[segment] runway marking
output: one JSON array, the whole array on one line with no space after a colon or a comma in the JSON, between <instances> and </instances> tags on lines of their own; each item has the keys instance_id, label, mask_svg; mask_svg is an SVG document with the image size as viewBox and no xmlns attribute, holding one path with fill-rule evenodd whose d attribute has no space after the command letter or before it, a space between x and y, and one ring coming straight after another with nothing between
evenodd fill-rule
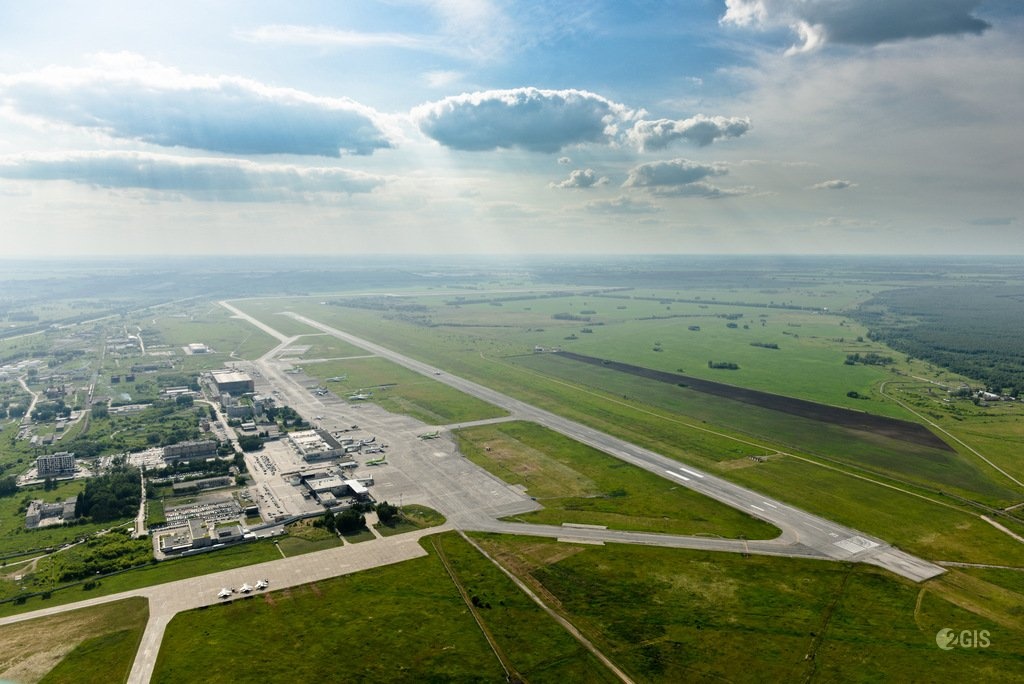
<instances>
[{"instance_id":1,"label":"runway marking","mask_svg":"<svg viewBox=\"0 0 1024 684\"><path fill-rule=\"evenodd\" d=\"M764 512L765 512L765 509L761 508L758 506L751 504L750 503L751 508L753 508L759 511Z\"/></svg>"},{"instance_id":2,"label":"runway marking","mask_svg":"<svg viewBox=\"0 0 1024 684\"><path fill-rule=\"evenodd\" d=\"M705 476L703 475L695 472L683 467L679 467L681 468L679 469L688 474L698 478L702 478Z\"/></svg>"},{"instance_id":3,"label":"runway marking","mask_svg":"<svg viewBox=\"0 0 1024 684\"><path fill-rule=\"evenodd\" d=\"M774 509L776 509L779 507L767 501L763 501L762 503Z\"/></svg>"},{"instance_id":4,"label":"runway marking","mask_svg":"<svg viewBox=\"0 0 1024 684\"><path fill-rule=\"evenodd\" d=\"M687 477L675 471L666 469L667 473L683 480L684 481L690 481L690 478Z\"/></svg>"}]
</instances>

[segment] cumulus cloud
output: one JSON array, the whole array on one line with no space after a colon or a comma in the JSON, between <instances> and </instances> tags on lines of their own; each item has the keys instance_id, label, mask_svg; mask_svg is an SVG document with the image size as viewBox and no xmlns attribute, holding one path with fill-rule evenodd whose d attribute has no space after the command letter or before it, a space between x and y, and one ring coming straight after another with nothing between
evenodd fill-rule
<instances>
[{"instance_id":1,"label":"cumulus cloud","mask_svg":"<svg viewBox=\"0 0 1024 684\"><path fill-rule=\"evenodd\" d=\"M68 125L99 131L111 136L164 146L178 146L234 154L292 154L337 157L343 152L363 155L394 146L381 114L350 99L318 97L298 90L271 87L248 79L226 76L189 75L128 53L100 55L92 66L81 68L50 67L39 71L0 77L0 103L19 114Z\"/></svg>"},{"instance_id":2,"label":"cumulus cloud","mask_svg":"<svg viewBox=\"0 0 1024 684\"><path fill-rule=\"evenodd\" d=\"M647 214L660 212L661 208L652 202L645 200L639 200L623 195L611 199L588 202L584 205L584 209L593 213L612 214Z\"/></svg>"},{"instance_id":3,"label":"cumulus cloud","mask_svg":"<svg viewBox=\"0 0 1024 684\"><path fill-rule=\"evenodd\" d=\"M494 90L458 95L414 108L410 115L425 135L452 149L472 151L494 150L500 148L518 148L540 152L556 152L568 146L583 143L607 143L619 134L619 124L635 119L636 113L625 106L590 92L579 90L544 90L530 87L506 90Z\"/></svg>"},{"instance_id":4,"label":"cumulus cloud","mask_svg":"<svg viewBox=\"0 0 1024 684\"><path fill-rule=\"evenodd\" d=\"M980 4L979 0L726 0L726 11L720 22L724 24L765 29L788 25L799 37L801 42L789 48L788 54L811 51L829 42L854 45L873 45L907 39L926 38L940 35L979 34L991 27L988 23L972 15L972 11Z\"/></svg>"},{"instance_id":5,"label":"cumulus cloud","mask_svg":"<svg viewBox=\"0 0 1024 684\"><path fill-rule=\"evenodd\" d=\"M751 129L750 118L729 118L721 116L707 117L701 113L693 117L682 120L661 119L657 120L638 120L627 134L628 139L643 151L664 149L674 140L683 139L702 147L709 145L717 139L739 137Z\"/></svg>"},{"instance_id":6,"label":"cumulus cloud","mask_svg":"<svg viewBox=\"0 0 1024 684\"><path fill-rule=\"evenodd\" d=\"M422 105L412 110L411 117L425 135L449 148L468 151L482 151L503 148L517 148L540 152L557 152L569 146L587 143L613 145L629 143L643 150L665 149L672 141L681 139L704 147L718 139L742 136L752 127L749 118L698 115L684 120L645 120L645 112L583 90L546 90L528 87L524 88L467 93ZM569 157L560 157L559 163L570 164Z\"/></svg>"},{"instance_id":7,"label":"cumulus cloud","mask_svg":"<svg viewBox=\"0 0 1024 684\"><path fill-rule=\"evenodd\" d=\"M592 168L573 170L566 179L557 183L552 182L548 185L553 188L568 189L584 189L608 184L609 180L606 176L598 177Z\"/></svg>"},{"instance_id":8,"label":"cumulus cloud","mask_svg":"<svg viewBox=\"0 0 1024 684\"><path fill-rule=\"evenodd\" d=\"M0 158L0 178L39 181L61 180L107 188L129 188L178 193L202 200L231 201L274 201L301 200L317 194L348 194L369 192L385 183L382 177L331 167L305 167L283 164L260 164L246 160L214 158L194 158L132 152L79 152L66 154L34 155L14 155Z\"/></svg>"},{"instance_id":9,"label":"cumulus cloud","mask_svg":"<svg viewBox=\"0 0 1024 684\"><path fill-rule=\"evenodd\" d=\"M632 168L622 187L642 188L656 195L682 197L718 198L746 194L749 189L723 189L706 182L707 178L725 175L729 172L723 164L704 164L680 158L671 160L645 163Z\"/></svg>"},{"instance_id":10,"label":"cumulus cloud","mask_svg":"<svg viewBox=\"0 0 1024 684\"><path fill-rule=\"evenodd\" d=\"M728 171L722 164L703 164L686 159L679 158L671 160L650 162L639 165L630 170L623 187L674 187L696 182L708 177L725 175Z\"/></svg>"},{"instance_id":11,"label":"cumulus cloud","mask_svg":"<svg viewBox=\"0 0 1024 684\"><path fill-rule=\"evenodd\" d=\"M557 163L563 165L568 165L572 163L572 162L571 158L564 156L559 158L558 157Z\"/></svg>"},{"instance_id":12,"label":"cumulus cloud","mask_svg":"<svg viewBox=\"0 0 1024 684\"><path fill-rule=\"evenodd\" d=\"M833 179L820 182L811 186L811 189L820 190L841 190L856 187L858 185L848 180L838 179Z\"/></svg>"}]
</instances>

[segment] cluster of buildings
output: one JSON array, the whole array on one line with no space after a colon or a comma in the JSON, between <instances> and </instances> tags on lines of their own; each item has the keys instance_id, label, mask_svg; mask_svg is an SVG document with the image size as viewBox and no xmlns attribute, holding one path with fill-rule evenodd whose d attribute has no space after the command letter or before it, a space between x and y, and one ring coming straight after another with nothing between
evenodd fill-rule
<instances>
[{"instance_id":1,"label":"cluster of buildings","mask_svg":"<svg viewBox=\"0 0 1024 684\"><path fill-rule=\"evenodd\" d=\"M26 512L25 525L27 529L33 529L61 524L66 521L71 521L75 519L77 497L72 497L61 503L46 503L41 500L34 500L30 501Z\"/></svg>"}]
</instances>

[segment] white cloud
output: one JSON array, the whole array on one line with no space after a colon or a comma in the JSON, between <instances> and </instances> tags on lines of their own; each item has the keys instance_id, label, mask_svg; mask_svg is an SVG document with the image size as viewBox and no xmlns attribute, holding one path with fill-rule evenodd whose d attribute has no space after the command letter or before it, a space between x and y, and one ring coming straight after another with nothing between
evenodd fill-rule
<instances>
[{"instance_id":1,"label":"white cloud","mask_svg":"<svg viewBox=\"0 0 1024 684\"><path fill-rule=\"evenodd\" d=\"M620 124L633 120L637 113L625 106L590 92L579 90L544 90L531 87L507 90L494 90L458 95L414 108L410 115L424 134L447 147L460 150L481 151L502 148L519 148L540 152L556 152L570 145L586 143L606 143L618 136Z\"/></svg>"},{"instance_id":2,"label":"white cloud","mask_svg":"<svg viewBox=\"0 0 1024 684\"><path fill-rule=\"evenodd\" d=\"M556 183L550 183L548 187L563 189L583 189L595 187L608 184L609 180L606 176L598 177L592 168L573 170L566 179Z\"/></svg>"},{"instance_id":3,"label":"white cloud","mask_svg":"<svg viewBox=\"0 0 1024 684\"><path fill-rule=\"evenodd\" d=\"M591 201L585 204L584 208L592 213L611 214L647 214L660 212L661 208L652 202L645 200L639 200L623 195L611 199Z\"/></svg>"},{"instance_id":4,"label":"white cloud","mask_svg":"<svg viewBox=\"0 0 1024 684\"><path fill-rule=\"evenodd\" d=\"M725 175L728 171L722 164L703 164L686 159L680 158L674 160L650 162L638 165L631 169L623 187L671 187L694 183L708 177Z\"/></svg>"},{"instance_id":5,"label":"white cloud","mask_svg":"<svg viewBox=\"0 0 1024 684\"><path fill-rule=\"evenodd\" d=\"M706 178L727 175L728 169L722 164L704 164L680 158L671 160L645 163L632 168L622 187L642 188L655 195L681 197L719 198L750 193L750 188L732 189L723 189L706 182Z\"/></svg>"},{"instance_id":6,"label":"white cloud","mask_svg":"<svg viewBox=\"0 0 1024 684\"><path fill-rule=\"evenodd\" d=\"M317 97L297 90L271 87L252 80L227 76L189 75L130 53L100 55L92 66L83 68L49 67L35 72L0 76L0 103L24 115L101 132L113 137L131 139L162 146L179 146L235 154L294 154L338 157L341 153L370 154L375 150L394 146L383 116L370 108L346 98Z\"/></svg>"},{"instance_id":7,"label":"white cloud","mask_svg":"<svg viewBox=\"0 0 1024 684\"><path fill-rule=\"evenodd\" d=\"M978 0L726 0L726 11L721 20L721 24L766 29L787 26L799 36L801 42L791 47L787 54L812 51L828 42L856 45L874 45L907 39L931 37L941 35L980 34L991 26L970 13L980 4Z\"/></svg>"},{"instance_id":8,"label":"white cloud","mask_svg":"<svg viewBox=\"0 0 1024 684\"><path fill-rule=\"evenodd\" d=\"M265 25L253 29L235 32L238 38L254 43L296 45L322 47L351 47L355 48L388 47L449 53L453 51L432 36L396 33L378 33L362 32L319 26L287 25Z\"/></svg>"},{"instance_id":9,"label":"white cloud","mask_svg":"<svg viewBox=\"0 0 1024 684\"><path fill-rule=\"evenodd\" d=\"M305 167L283 164L260 164L246 160L214 158L198 158L130 152L78 152L55 154L28 154L0 157L0 178L34 181L62 180L104 188L131 188L183 194L200 200L233 201L291 201L307 199L314 195L367 193L384 184L385 178L333 167Z\"/></svg>"},{"instance_id":10,"label":"white cloud","mask_svg":"<svg viewBox=\"0 0 1024 684\"><path fill-rule=\"evenodd\" d=\"M817 183L811 186L811 189L822 190L840 190L857 187L857 184L848 180L838 179L833 179Z\"/></svg>"},{"instance_id":11,"label":"white cloud","mask_svg":"<svg viewBox=\"0 0 1024 684\"><path fill-rule=\"evenodd\" d=\"M424 75L427 85L433 88L440 88L447 87L461 80L465 76L461 72L450 70L436 70L426 72Z\"/></svg>"},{"instance_id":12,"label":"white cloud","mask_svg":"<svg viewBox=\"0 0 1024 684\"><path fill-rule=\"evenodd\" d=\"M638 120L627 134L628 139L642 151L665 149L673 140L682 139L700 146L706 146L718 139L743 136L751 127L750 119L737 117L729 118L721 116L707 117L702 114L683 120L660 119L656 120Z\"/></svg>"},{"instance_id":13,"label":"white cloud","mask_svg":"<svg viewBox=\"0 0 1024 684\"><path fill-rule=\"evenodd\" d=\"M568 165L572 163L572 159L569 157L564 156L562 157L561 157L557 160L558 164L563 165Z\"/></svg>"}]
</instances>

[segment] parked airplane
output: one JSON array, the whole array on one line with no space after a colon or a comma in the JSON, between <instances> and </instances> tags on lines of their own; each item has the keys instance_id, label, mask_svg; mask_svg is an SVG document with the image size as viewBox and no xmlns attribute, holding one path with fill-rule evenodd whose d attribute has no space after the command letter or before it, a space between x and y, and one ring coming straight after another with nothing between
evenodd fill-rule
<instances>
[{"instance_id":1,"label":"parked airplane","mask_svg":"<svg viewBox=\"0 0 1024 684\"><path fill-rule=\"evenodd\" d=\"M256 582L255 587L257 590L261 590L267 588L269 584L269 579L261 579Z\"/></svg>"},{"instance_id":2,"label":"parked airplane","mask_svg":"<svg viewBox=\"0 0 1024 684\"><path fill-rule=\"evenodd\" d=\"M230 588L222 588L218 594L218 598L223 599L230 597L234 591Z\"/></svg>"},{"instance_id":3,"label":"parked airplane","mask_svg":"<svg viewBox=\"0 0 1024 684\"><path fill-rule=\"evenodd\" d=\"M374 459L366 461L366 466L372 466L386 464L386 457L381 457L383 458Z\"/></svg>"},{"instance_id":4,"label":"parked airplane","mask_svg":"<svg viewBox=\"0 0 1024 684\"><path fill-rule=\"evenodd\" d=\"M436 431L432 433L425 433L418 436L421 439L427 440L428 439L435 439L440 437L440 431Z\"/></svg>"},{"instance_id":5,"label":"parked airplane","mask_svg":"<svg viewBox=\"0 0 1024 684\"><path fill-rule=\"evenodd\" d=\"M243 593L248 593L252 591L253 587L247 583L246 583L241 586L239 590Z\"/></svg>"},{"instance_id":6,"label":"parked airplane","mask_svg":"<svg viewBox=\"0 0 1024 684\"><path fill-rule=\"evenodd\" d=\"M372 395L369 393L365 393L361 392L349 396L348 399L351 401L360 401L369 399Z\"/></svg>"}]
</instances>

